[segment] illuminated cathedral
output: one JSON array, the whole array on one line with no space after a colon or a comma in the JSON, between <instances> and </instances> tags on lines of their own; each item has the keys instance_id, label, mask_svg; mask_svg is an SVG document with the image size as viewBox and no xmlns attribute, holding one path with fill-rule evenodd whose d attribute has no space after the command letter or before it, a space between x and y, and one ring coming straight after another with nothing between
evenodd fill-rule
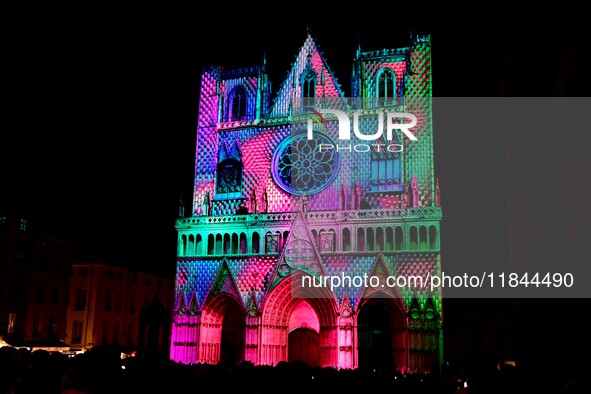
<instances>
[{"instance_id":1,"label":"illuminated cathedral","mask_svg":"<svg viewBox=\"0 0 591 394\"><path fill-rule=\"evenodd\" d=\"M213 65L204 69L201 75L196 146L194 191L190 215L177 219L178 245L175 298L171 337L170 359L184 363L235 364L247 361L259 366L298 361L317 366L343 369L378 368L408 372L439 372L443 353L441 291L425 285L405 286L406 277L425 278L441 273L440 234L441 209L438 184L434 172L431 102L431 37L412 37L406 47L353 53L351 95L346 97L313 37L308 34L278 91L272 91L265 64L236 70ZM391 127L395 117L412 112L417 123L410 129ZM354 121L352 128L342 124L339 113ZM369 285L360 282L363 277L376 279ZM333 278L342 279L337 287Z\"/></svg>"}]
</instances>

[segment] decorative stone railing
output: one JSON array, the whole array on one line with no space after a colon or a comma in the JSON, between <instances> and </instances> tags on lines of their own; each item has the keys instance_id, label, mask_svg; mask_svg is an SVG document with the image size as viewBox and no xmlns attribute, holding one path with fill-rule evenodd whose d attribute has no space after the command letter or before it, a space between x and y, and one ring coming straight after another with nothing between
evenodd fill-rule
<instances>
[{"instance_id":1,"label":"decorative stone railing","mask_svg":"<svg viewBox=\"0 0 591 394\"><path fill-rule=\"evenodd\" d=\"M221 77L225 79L236 78L247 76L253 76L257 75L261 71L265 71L265 67L262 68L258 66L252 66L250 67L238 68L225 70L221 72Z\"/></svg>"},{"instance_id":2,"label":"decorative stone railing","mask_svg":"<svg viewBox=\"0 0 591 394\"><path fill-rule=\"evenodd\" d=\"M246 120L241 120L233 121L218 123L217 126L217 130L235 129L238 128L253 127L257 126L259 124L259 120L255 119L244 119Z\"/></svg>"},{"instance_id":3,"label":"decorative stone railing","mask_svg":"<svg viewBox=\"0 0 591 394\"><path fill-rule=\"evenodd\" d=\"M306 216L309 223L324 222L328 223L349 222L371 222L394 221L426 219L427 220L437 220L441 219L442 215L441 207L422 207L387 209L374 209L358 210L336 211L313 211L307 212ZM270 223L289 222L295 218L295 212L286 212L284 213L266 213L225 216L198 216L178 219L176 223L177 229L199 226L232 223L242 223L246 225L265 225Z\"/></svg>"}]
</instances>

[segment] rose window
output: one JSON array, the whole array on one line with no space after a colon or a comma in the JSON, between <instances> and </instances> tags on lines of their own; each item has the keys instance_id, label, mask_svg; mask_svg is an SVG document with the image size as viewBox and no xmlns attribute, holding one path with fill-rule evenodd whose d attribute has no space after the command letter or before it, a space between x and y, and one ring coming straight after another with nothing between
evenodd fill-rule
<instances>
[{"instance_id":1,"label":"rose window","mask_svg":"<svg viewBox=\"0 0 591 394\"><path fill-rule=\"evenodd\" d=\"M272 161L272 176L279 187L287 192L298 196L303 194L310 195L318 192L330 185L337 175L339 159L332 140L325 134L315 131L313 140L307 140L307 134L300 134L289 137L282 142L275 152Z\"/></svg>"}]
</instances>

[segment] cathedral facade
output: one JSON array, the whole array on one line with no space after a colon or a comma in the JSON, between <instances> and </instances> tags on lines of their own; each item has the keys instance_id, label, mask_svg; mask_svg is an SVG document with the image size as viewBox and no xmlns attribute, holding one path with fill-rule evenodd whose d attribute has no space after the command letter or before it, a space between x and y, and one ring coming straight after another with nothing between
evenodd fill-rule
<instances>
[{"instance_id":1,"label":"cathedral facade","mask_svg":"<svg viewBox=\"0 0 591 394\"><path fill-rule=\"evenodd\" d=\"M278 92L272 92L265 64L236 70L212 66L202 70L197 131L194 193L190 214L177 219L178 243L177 271L170 358L181 363L239 363L246 360L258 365L275 365L280 362L302 361L310 365L343 368L382 368L407 372L438 372L443 358L441 292L429 285L428 278L441 273L440 230L441 211L438 184L434 173L431 98L431 37L413 37L407 47L365 52L358 50L353 59L351 95L346 97L312 36L308 34Z\"/></svg>"}]
</instances>

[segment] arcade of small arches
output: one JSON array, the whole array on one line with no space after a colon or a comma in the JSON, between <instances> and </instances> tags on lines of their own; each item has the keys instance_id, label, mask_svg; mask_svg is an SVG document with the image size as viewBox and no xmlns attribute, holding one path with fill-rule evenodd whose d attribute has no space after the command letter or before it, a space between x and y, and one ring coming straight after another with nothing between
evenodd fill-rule
<instances>
[{"instance_id":1,"label":"arcade of small arches","mask_svg":"<svg viewBox=\"0 0 591 394\"><path fill-rule=\"evenodd\" d=\"M439 251L438 223L427 224L411 224L396 226L374 226L368 225L343 227L336 230L332 228L311 229L311 234L317 245L320 253L343 252L372 252ZM192 256L214 256L268 254L276 254L281 252L288 239L289 231L261 231L253 230L248 233L242 232L210 233L206 235L191 233L180 233L178 247L179 257ZM340 237L336 235L339 230Z\"/></svg>"},{"instance_id":2,"label":"arcade of small arches","mask_svg":"<svg viewBox=\"0 0 591 394\"><path fill-rule=\"evenodd\" d=\"M299 282L301 273L297 271L284 279L263 298L260 309L245 306L239 298L225 292L221 292L209 297L199 312L192 314L175 314L171 355L173 360L185 363L200 363L215 364L219 362L234 364L249 360L256 365L274 365L283 361L300 361L313 366L328 366L340 368L375 368L404 371L431 371L439 362L440 337L438 316L414 318L404 301L393 289L369 295L360 299L356 306L352 307L346 297L340 304L334 294L325 288L307 289L305 295L292 284Z\"/></svg>"}]
</instances>

